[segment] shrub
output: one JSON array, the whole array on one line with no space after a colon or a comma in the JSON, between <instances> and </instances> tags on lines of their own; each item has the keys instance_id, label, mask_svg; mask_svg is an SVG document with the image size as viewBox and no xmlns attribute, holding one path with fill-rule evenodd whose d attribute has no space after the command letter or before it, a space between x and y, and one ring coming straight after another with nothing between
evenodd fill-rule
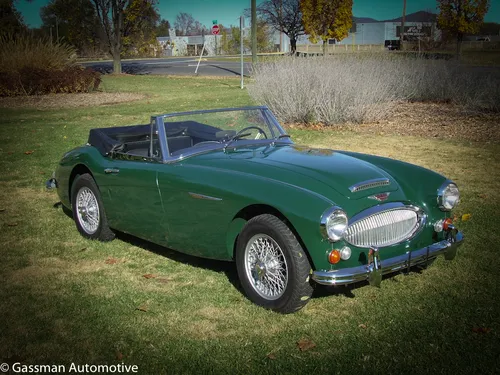
<instances>
[{"instance_id":1,"label":"shrub","mask_svg":"<svg viewBox=\"0 0 500 375\"><path fill-rule=\"evenodd\" d=\"M54 70L61 70L67 67L74 65L76 60L76 54L74 48L63 43L53 43L48 39L36 39L27 34L18 36L8 35L0 35L0 71L5 72L14 72L19 71L24 68L35 68L49 71Z\"/></svg>"},{"instance_id":2,"label":"shrub","mask_svg":"<svg viewBox=\"0 0 500 375\"><path fill-rule=\"evenodd\" d=\"M0 96L39 95L53 93L70 93L89 92L97 89L101 81L100 74L90 69L84 69L75 65L74 67L68 67L62 70L56 70L34 69L25 67L17 72L0 72Z\"/></svg>"},{"instance_id":3,"label":"shrub","mask_svg":"<svg viewBox=\"0 0 500 375\"><path fill-rule=\"evenodd\" d=\"M100 74L89 69L85 69L74 64L76 56L72 47L42 39L38 40L26 35L17 36L3 35L0 39L0 96L37 95L52 93L66 93L89 92L97 89L101 81Z\"/></svg>"},{"instance_id":4,"label":"shrub","mask_svg":"<svg viewBox=\"0 0 500 375\"><path fill-rule=\"evenodd\" d=\"M468 109L482 109L499 110L500 92L499 82L476 70L458 65L455 61L438 60L415 55L401 55L390 53L379 53L375 54L346 54L329 57L306 58L294 57L284 58L273 62L258 64L254 71L254 83L249 86L250 95L258 102L268 105L282 122L317 122L326 124L371 122L380 120L389 115L395 107L398 100L433 101L447 101L462 105Z\"/></svg>"}]
</instances>

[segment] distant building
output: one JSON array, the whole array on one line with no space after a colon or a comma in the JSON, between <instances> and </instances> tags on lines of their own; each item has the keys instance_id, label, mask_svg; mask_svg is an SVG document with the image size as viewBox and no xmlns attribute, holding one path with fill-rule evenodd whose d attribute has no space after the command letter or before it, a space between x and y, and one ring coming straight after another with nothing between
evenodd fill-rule
<instances>
[{"instance_id":1,"label":"distant building","mask_svg":"<svg viewBox=\"0 0 500 375\"><path fill-rule=\"evenodd\" d=\"M346 38L340 41L333 39L328 40L328 44L346 45L376 45L383 46L400 39L401 29L401 18L381 21L365 17L360 18L354 17L353 27ZM221 35L216 36L209 34L203 36L175 36L175 30L171 29L169 37L158 37L157 39L163 49L163 55L170 56L199 56L205 42L204 55L212 56L221 53ZM441 33L437 26L437 15L429 12L421 11L405 16L404 40L409 41L427 40L440 41ZM280 39L280 33L276 31L271 34L274 51L290 52L290 39L283 33ZM310 42L306 34L298 38L296 47L313 46L318 52L322 41L315 43ZM243 31L245 36L249 36L251 27L245 27Z\"/></svg>"},{"instance_id":2,"label":"distant building","mask_svg":"<svg viewBox=\"0 0 500 375\"><path fill-rule=\"evenodd\" d=\"M386 41L399 40L401 32L401 18L383 21L379 21L371 18L364 17L360 18L354 17L353 27L346 38L340 41L337 41L333 39L329 40L328 44L369 45L384 45ZM441 37L441 33L437 28L436 15L432 13L422 11L407 15L405 18L405 28L404 32L405 40L410 41L415 41L421 38L426 38L438 41ZM313 44L308 40L308 36L302 36L297 43L298 45ZM321 42L316 44L323 44Z\"/></svg>"},{"instance_id":3,"label":"distant building","mask_svg":"<svg viewBox=\"0 0 500 375\"><path fill-rule=\"evenodd\" d=\"M386 22L360 23L355 24L355 31L349 33L348 37L340 41L340 44L357 44L361 45L372 44L384 44L386 40L399 40L401 35L401 22ZM441 34L435 22L405 22L404 31L404 40L409 41L416 41L423 38L434 40L440 40Z\"/></svg>"},{"instance_id":4,"label":"distant building","mask_svg":"<svg viewBox=\"0 0 500 375\"><path fill-rule=\"evenodd\" d=\"M157 37L157 40L163 50L162 55L167 56L200 56L203 45L205 43L204 55L211 56L215 56L217 47L217 55L225 52L221 50L222 44L222 35L220 34L216 36L211 34L207 34L204 36L176 36L175 30L171 29L169 30L170 36L165 36ZM273 31L270 36L275 51L280 51L280 33L276 31ZM284 34L282 34L281 42L282 46L281 51L286 52L290 51L290 42L288 37ZM245 27L243 30L244 38L249 38L251 31L250 27ZM250 53L252 52L245 49L244 53ZM227 29L229 36L231 30Z\"/></svg>"}]
</instances>

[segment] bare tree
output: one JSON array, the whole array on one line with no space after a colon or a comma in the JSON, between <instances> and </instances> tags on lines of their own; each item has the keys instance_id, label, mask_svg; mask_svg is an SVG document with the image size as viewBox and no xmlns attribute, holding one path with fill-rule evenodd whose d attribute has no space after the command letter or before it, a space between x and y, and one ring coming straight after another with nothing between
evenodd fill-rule
<instances>
[{"instance_id":1,"label":"bare tree","mask_svg":"<svg viewBox=\"0 0 500 375\"><path fill-rule=\"evenodd\" d=\"M302 14L300 6L300 0L266 0L257 7L257 12L263 20L264 20L276 30L285 34L290 38L291 54L295 53L297 40L298 37L305 34L302 22Z\"/></svg>"},{"instance_id":2,"label":"bare tree","mask_svg":"<svg viewBox=\"0 0 500 375\"><path fill-rule=\"evenodd\" d=\"M183 36L196 35L201 35L203 31L208 31L199 21L195 20L191 14L182 12L177 15L174 23L174 27L177 35Z\"/></svg>"},{"instance_id":3,"label":"bare tree","mask_svg":"<svg viewBox=\"0 0 500 375\"><path fill-rule=\"evenodd\" d=\"M98 18L104 29L109 50L113 58L113 73L118 74L122 72L121 62L122 40L124 21L123 16L125 8L129 0L91 0L95 8Z\"/></svg>"}]
</instances>

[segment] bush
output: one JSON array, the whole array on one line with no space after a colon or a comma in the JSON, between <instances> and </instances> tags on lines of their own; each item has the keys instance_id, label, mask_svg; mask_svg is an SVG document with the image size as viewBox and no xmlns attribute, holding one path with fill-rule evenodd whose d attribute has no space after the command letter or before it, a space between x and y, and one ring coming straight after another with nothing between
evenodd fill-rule
<instances>
[{"instance_id":1,"label":"bush","mask_svg":"<svg viewBox=\"0 0 500 375\"><path fill-rule=\"evenodd\" d=\"M0 72L0 96L39 95L53 93L69 93L90 92L97 89L101 81L100 74L90 69L84 69L75 65L74 67L68 67L62 70L56 70L34 69L26 67L17 72Z\"/></svg>"},{"instance_id":2,"label":"bush","mask_svg":"<svg viewBox=\"0 0 500 375\"><path fill-rule=\"evenodd\" d=\"M76 53L74 48L68 45L61 43L53 43L48 39L36 39L27 34L18 36L8 35L0 35L0 71L5 72L15 72L25 68L41 69L49 71L56 70L61 70L67 67L74 65L76 60Z\"/></svg>"},{"instance_id":3,"label":"bush","mask_svg":"<svg viewBox=\"0 0 500 375\"><path fill-rule=\"evenodd\" d=\"M297 122L315 122L327 124L374 122L387 117L395 107L398 100L433 101L446 101L462 105L468 109L481 109L500 110L500 83L477 70L460 66L456 62L389 53L349 54L326 57L309 58L291 57L257 65L254 71L255 82L249 86L250 95L258 102L268 105L281 121L290 123Z\"/></svg>"},{"instance_id":4,"label":"bush","mask_svg":"<svg viewBox=\"0 0 500 375\"><path fill-rule=\"evenodd\" d=\"M99 73L75 65L76 55L73 48L64 44L50 42L50 40L38 40L26 35L17 36L3 35L0 39L0 96L37 95L52 93L66 93L89 92L97 89L101 81Z\"/></svg>"}]
</instances>

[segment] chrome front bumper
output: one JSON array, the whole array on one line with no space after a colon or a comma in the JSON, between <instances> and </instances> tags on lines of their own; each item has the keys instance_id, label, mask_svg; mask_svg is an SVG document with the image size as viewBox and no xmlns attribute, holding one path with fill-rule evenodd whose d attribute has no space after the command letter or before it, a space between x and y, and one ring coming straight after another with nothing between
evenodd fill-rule
<instances>
[{"instance_id":1,"label":"chrome front bumper","mask_svg":"<svg viewBox=\"0 0 500 375\"><path fill-rule=\"evenodd\" d=\"M331 271L314 271L311 278L318 283L324 285L345 285L362 281L369 281L372 286L380 286L380 282L383 274L387 274L409 268L413 266L425 264L439 255L443 254L447 260L451 260L455 257L457 249L464 241L464 237L462 233L453 228L447 235L448 239L433 244L427 247L421 249L410 251L403 255L387 259L381 259L377 248L371 248L367 265Z\"/></svg>"}]
</instances>

